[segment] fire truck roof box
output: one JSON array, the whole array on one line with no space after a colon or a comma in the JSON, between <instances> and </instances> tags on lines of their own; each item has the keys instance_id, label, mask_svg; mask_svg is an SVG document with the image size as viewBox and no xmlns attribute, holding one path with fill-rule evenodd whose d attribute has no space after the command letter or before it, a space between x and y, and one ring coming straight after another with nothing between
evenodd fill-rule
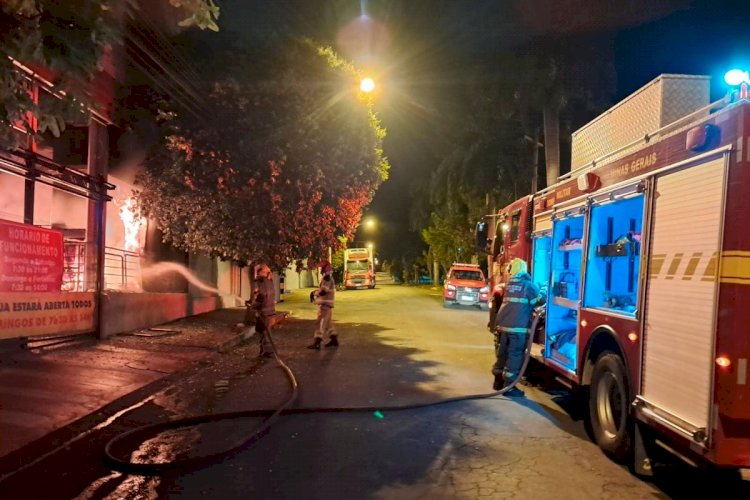
<instances>
[{"instance_id":1,"label":"fire truck roof box","mask_svg":"<svg viewBox=\"0 0 750 500\"><path fill-rule=\"evenodd\" d=\"M710 94L710 76L662 74L572 134L572 147L571 174L589 165L597 158L630 144L659 129L709 104Z\"/></svg>"}]
</instances>

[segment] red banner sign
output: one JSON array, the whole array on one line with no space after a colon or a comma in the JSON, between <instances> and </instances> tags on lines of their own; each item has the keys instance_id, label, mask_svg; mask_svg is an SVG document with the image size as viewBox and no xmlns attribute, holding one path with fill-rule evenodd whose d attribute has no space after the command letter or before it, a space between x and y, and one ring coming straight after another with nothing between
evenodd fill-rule
<instances>
[{"instance_id":1,"label":"red banner sign","mask_svg":"<svg viewBox=\"0 0 750 500\"><path fill-rule=\"evenodd\" d=\"M0 293L0 339L14 338L27 336L77 333L92 331L94 327L95 295L91 292L59 292L57 293L41 293L32 295L13 293Z\"/></svg>"},{"instance_id":2,"label":"red banner sign","mask_svg":"<svg viewBox=\"0 0 750 500\"><path fill-rule=\"evenodd\" d=\"M0 220L0 292L59 292L61 288L63 269L63 236L61 232L37 227Z\"/></svg>"}]
</instances>

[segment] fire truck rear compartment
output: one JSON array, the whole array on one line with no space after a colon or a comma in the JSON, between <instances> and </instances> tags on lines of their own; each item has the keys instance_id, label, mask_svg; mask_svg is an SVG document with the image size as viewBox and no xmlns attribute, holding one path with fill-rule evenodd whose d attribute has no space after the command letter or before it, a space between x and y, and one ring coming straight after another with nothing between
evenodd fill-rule
<instances>
[{"instance_id":1,"label":"fire truck rear compartment","mask_svg":"<svg viewBox=\"0 0 750 500\"><path fill-rule=\"evenodd\" d=\"M656 179L650 241L651 249L647 282L644 320L642 381L638 402L649 417L694 440L697 445L711 447L711 406L713 399L713 380L717 300L717 260L720 250L723 222L726 160L722 156L698 165L668 173Z\"/></svg>"}]
</instances>

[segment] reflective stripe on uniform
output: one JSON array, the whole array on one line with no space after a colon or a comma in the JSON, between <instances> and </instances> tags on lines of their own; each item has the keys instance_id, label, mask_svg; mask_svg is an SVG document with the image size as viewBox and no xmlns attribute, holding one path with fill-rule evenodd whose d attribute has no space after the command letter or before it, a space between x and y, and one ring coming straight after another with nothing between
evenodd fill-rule
<instances>
[{"instance_id":1,"label":"reflective stripe on uniform","mask_svg":"<svg viewBox=\"0 0 750 500\"><path fill-rule=\"evenodd\" d=\"M513 333L524 333L528 331L528 329L527 328L517 327L505 327L501 326L497 328L497 329L504 332Z\"/></svg>"},{"instance_id":2,"label":"reflective stripe on uniform","mask_svg":"<svg viewBox=\"0 0 750 500\"><path fill-rule=\"evenodd\" d=\"M508 297L504 299L508 301L508 302L512 302L528 304L529 303L529 299L520 297Z\"/></svg>"}]
</instances>

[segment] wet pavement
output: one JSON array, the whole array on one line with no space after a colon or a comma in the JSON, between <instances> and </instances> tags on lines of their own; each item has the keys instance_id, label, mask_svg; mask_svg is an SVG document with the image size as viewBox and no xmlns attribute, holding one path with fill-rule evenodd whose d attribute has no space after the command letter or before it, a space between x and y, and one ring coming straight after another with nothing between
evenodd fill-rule
<instances>
[{"instance_id":1,"label":"wet pavement","mask_svg":"<svg viewBox=\"0 0 750 500\"><path fill-rule=\"evenodd\" d=\"M233 347L240 340L232 325L241 320L244 310L237 309L220 311L171 323L163 331L144 330L102 341L86 338L67 344L32 350L19 348L17 341L0 344L0 472L20 463L20 458L13 457L21 448L100 410L118 399L144 389L170 375L176 374L218 352Z\"/></svg>"},{"instance_id":2,"label":"wet pavement","mask_svg":"<svg viewBox=\"0 0 750 500\"><path fill-rule=\"evenodd\" d=\"M314 328L315 309L303 291L292 295L276 308L293 313L273 334L279 351L300 382L300 397L294 406L340 408L376 406L383 411L320 413L284 416L256 444L199 468L154 478L111 471L102 461L102 449L110 439L137 426L189 416L231 411L275 408L289 396L289 384L283 372L272 359L258 358L255 338L223 350L221 345L238 338L231 330L243 311L222 311L166 325L182 333L160 337L119 337L98 346L51 351L40 356L83 366L94 348L105 348L124 355L112 368L114 377L140 369L156 379L97 410L4 457L3 466L26 467L4 479L0 474L0 491L11 492L10 498L379 498L684 498L683 494L700 490L690 471L656 484L639 480L624 467L608 460L586 436L579 404L564 393L524 386L528 397L520 400L498 397L396 411L391 406L425 403L449 397L490 391L491 336L483 329L487 314L470 308L443 310L438 288L384 287L377 289L338 293L334 319L343 345L337 349L307 350ZM250 436L260 423L258 418L244 418L162 434L132 447L131 460L172 460L183 454L210 454ZM123 361L130 351L138 351L137 363ZM37 482L38 477L51 478L48 484Z\"/></svg>"}]
</instances>

